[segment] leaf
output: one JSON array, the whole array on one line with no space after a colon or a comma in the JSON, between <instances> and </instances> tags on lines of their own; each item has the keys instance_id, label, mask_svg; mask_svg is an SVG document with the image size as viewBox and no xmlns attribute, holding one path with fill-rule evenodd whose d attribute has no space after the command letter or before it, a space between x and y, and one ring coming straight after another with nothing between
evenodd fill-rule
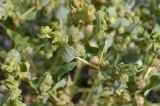
<instances>
[{"instance_id":1,"label":"leaf","mask_svg":"<svg viewBox=\"0 0 160 106\"><path fill-rule=\"evenodd\" d=\"M64 79L55 84L55 87L54 85L53 90L56 90L65 86L66 84L66 80Z\"/></svg>"},{"instance_id":2,"label":"leaf","mask_svg":"<svg viewBox=\"0 0 160 106\"><path fill-rule=\"evenodd\" d=\"M2 3L1 2L0 0L0 18L5 15L6 12Z\"/></svg>"},{"instance_id":3,"label":"leaf","mask_svg":"<svg viewBox=\"0 0 160 106\"><path fill-rule=\"evenodd\" d=\"M73 68L78 64L75 62L70 62L72 63L65 64L65 65L60 67L56 70L53 72L53 78L55 81L60 80L61 77L70 71L74 69Z\"/></svg>"},{"instance_id":4,"label":"leaf","mask_svg":"<svg viewBox=\"0 0 160 106\"><path fill-rule=\"evenodd\" d=\"M28 17L25 17L25 20L30 21L35 20L37 13L35 10L34 12L30 13Z\"/></svg>"},{"instance_id":5,"label":"leaf","mask_svg":"<svg viewBox=\"0 0 160 106\"><path fill-rule=\"evenodd\" d=\"M71 47L67 44L63 46L62 49L61 53L62 59L66 62L70 62L71 61L80 55L78 51Z\"/></svg>"},{"instance_id":6,"label":"leaf","mask_svg":"<svg viewBox=\"0 0 160 106\"><path fill-rule=\"evenodd\" d=\"M160 81L159 83L160 79L160 77L156 75L154 75L150 77L150 79L149 83L147 87L147 89L144 94L145 96L152 90L160 85Z\"/></svg>"},{"instance_id":7,"label":"leaf","mask_svg":"<svg viewBox=\"0 0 160 106\"><path fill-rule=\"evenodd\" d=\"M125 3L124 7L123 7L125 11L130 12L132 11L132 9L135 5L136 1L134 0L127 0Z\"/></svg>"},{"instance_id":8,"label":"leaf","mask_svg":"<svg viewBox=\"0 0 160 106\"><path fill-rule=\"evenodd\" d=\"M152 76L151 75L149 86L148 84L148 88L153 88L160 84L158 81L160 80L160 77L156 75Z\"/></svg>"},{"instance_id":9,"label":"leaf","mask_svg":"<svg viewBox=\"0 0 160 106\"><path fill-rule=\"evenodd\" d=\"M131 26L130 31L131 33L137 35L142 23L143 22L139 22L135 23L135 24Z\"/></svg>"},{"instance_id":10,"label":"leaf","mask_svg":"<svg viewBox=\"0 0 160 106\"><path fill-rule=\"evenodd\" d=\"M20 44L28 44L28 39L30 38L26 37L25 37L16 32L9 29L7 29L6 32L10 38L15 44L16 46Z\"/></svg>"},{"instance_id":11,"label":"leaf","mask_svg":"<svg viewBox=\"0 0 160 106\"><path fill-rule=\"evenodd\" d=\"M121 26L125 27L129 27L130 23L128 19L124 18L120 18Z\"/></svg>"},{"instance_id":12,"label":"leaf","mask_svg":"<svg viewBox=\"0 0 160 106\"><path fill-rule=\"evenodd\" d=\"M29 81L29 83L30 87L34 89L38 95L37 85L38 81L38 79L34 78L33 79Z\"/></svg>"},{"instance_id":13,"label":"leaf","mask_svg":"<svg viewBox=\"0 0 160 106\"><path fill-rule=\"evenodd\" d=\"M9 51L7 55L6 61L5 62L7 63L12 61L10 60L16 60L14 61L20 62L21 58L20 54L19 53L16 49L13 49Z\"/></svg>"},{"instance_id":14,"label":"leaf","mask_svg":"<svg viewBox=\"0 0 160 106\"><path fill-rule=\"evenodd\" d=\"M121 89L125 89L128 88L126 82L124 81L120 81L122 80L119 81L114 83L114 87L119 90Z\"/></svg>"},{"instance_id":15,"label":"leaf","mask_svg":"<svg viewBox=\"0 0 160 106\"><path fill-rule=\"evenodd\" d=\"M42 7L47 6L45 5L49 4L50 0L39 0L42 2L40 2Z\"/></svg>"},{"instance_id":16,"label":"leaf","mask_svg":"<svg viewBox=\"0 0 160 106\"><path fill-rule=\"evenodd\" d=\"M67 17L69 12L69 9L63 6L60 6L56 12L56 15L55 15L58 20L63 24L67 21Z\"/></svg>"},{"instance_id":17,"label":"leaf","mask_svg":"<svg viewBox=\"0 0 160 106\"><path fill-rule=\"evenodd\" d=\"M98 11L96 14L96 32L100 32L102 30L106 30L107 29L107 25L105 19L105 12L101 11Z\"/></svg>"},{"instance_id":18,"label":"leaf","mask_svg":"<svg viewBox=\"0 0 160 106\"><path fill-rule=\"evenodd\" d=\"M126 28L129 27L130 23L128 19L126 18L117 18L113 24L112 25L113 28L118 28L122 27Z\"/></svg>"},{"instance_id":19,"label":"leaf","mask_svg":"<svg viewBox=\"0 0 160 106\"><path fill-rule=\"evenodd\" d=\"M109 37L105 40L105 44L103 50L105 52L105 54L110 46L111 48L111 46L113 42L113 38L115 33L113 32L112 32Z\"/></svg>"},{"instance_id":20,"label":"leaf","mask_svg":"<svg viewBox=\"0 0 160 106\"><path fill-rule=\"evenodd\" d=\"M152 39L157 38L160 36L160 26L157 24L156 24L151 33L151 38L154 38Z\"/></svg>"},{"instance_id":21,"label":"leaf","mask_svg":"<svg viewBox=\"0 0 160 106\"><path fill-rule=\"evenodd\" d=\"M116 9L115 7L108 7L110 8L106 8L108 9L106 10L109 16L112 17L116 17L117 16Z\"/></svg>"}]
</instances>

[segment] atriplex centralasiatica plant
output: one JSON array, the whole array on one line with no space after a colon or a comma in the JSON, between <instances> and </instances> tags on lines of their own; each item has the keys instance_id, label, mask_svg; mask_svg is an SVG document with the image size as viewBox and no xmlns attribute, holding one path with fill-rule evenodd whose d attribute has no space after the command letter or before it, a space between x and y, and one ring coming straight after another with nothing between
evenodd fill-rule
<instances>
[{"instance_id":1,"label":"atriplex centralasiatica plant","mask_svg":"<svg viewBox=\"0 0 160 106\"><path fill-rule=\"evenodd\" d=\"M2 98L0 98L0 104L3 106L7 105L12 106L66 106L118 106L123 105L130 106L134 105L141 106L152 106L147 97L151 90L159 90L159 84L160 77L159 72L160 62L159 58L160 52L160 29L159 22L160 4L159 0L147 0L143 3L140 3L136 0L66 0L8 0L5 2L0 0L0 16L1 20L0 25L3 33L2 35L9 44L7 45L0 45L0 60L1 68L0 72L6 77L2 80L0 78L0 91L2 94ZM85 82L87 86L81 85L84 79L82 74L85 73L88 72ZM74 100L77 94L81 95L77 100L77 102Z\"/></svg>"}]
</instances>

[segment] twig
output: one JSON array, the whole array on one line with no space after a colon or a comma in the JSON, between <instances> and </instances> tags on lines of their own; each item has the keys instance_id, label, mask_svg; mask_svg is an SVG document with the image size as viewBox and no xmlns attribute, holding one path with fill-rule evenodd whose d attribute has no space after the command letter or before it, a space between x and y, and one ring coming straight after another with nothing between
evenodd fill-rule
<instances>
[{"instance_id":1,"label":"twig","mask_svg":"<svg viewBox=\"0 0 160 106\"><path fill-rule=\"evenodd\" d=\"M153 67L150 67L147 71L147 72L144 77L144 79L147 79L148 76L153 69Z\"/></svg>"},{"instance_id":2,"label":"twig","mask_svg":"<svg viewBox=\"0 0 160 106\"><path fill-rule=\"evenodd\" d=\"M73 79L74 84L76 84L79 77L81 73L82 66L81 65L81 61L78 61L77 64L77 68L76 72L74 76L74 81Z\"/></svg>"},{"instance_id":3,"label":"twig","mask_svg":"<svg viewBox=\"0 0 160 106\"><path fill-rule=\"evenodd\" d=\"M98 71L102 70L98 67L94 65L83 59L79 57L76 57L77 60L79 60L93 68L97 69L97 71Z\"/></svg>"}]
</instances>

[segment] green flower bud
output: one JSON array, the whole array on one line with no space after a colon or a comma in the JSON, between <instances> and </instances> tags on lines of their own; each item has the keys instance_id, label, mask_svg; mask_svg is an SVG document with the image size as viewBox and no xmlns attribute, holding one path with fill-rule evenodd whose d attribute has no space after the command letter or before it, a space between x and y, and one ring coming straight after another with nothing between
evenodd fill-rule
<instances>
[{"instance_id":1,"label":"green flower bud","mask_svg":"<svg viewBox=\"0 0 160 106\"><path fill-rule=\"evenodd\" d=\"M40 92L40 93L44 93L48 91L52 88L54 82L53 82L51 74L48 72L46 72L40 79L38 83L38 88Z\"/></svg>"},{"instance_id":2,"label":"green flower bud","mask_svg":"<svg viewBox=\"0 0 160 106\"><path fill-rule=\"evenodd\" d=\"M57 43L62 45L63 44L67 43L68 41L68 36L66 35L62 35L62 33L57 31L56 31L52 33L52 39L53 37L52 44Z\"/></svg>"},{"instance_id":3,"label":"green flower bud","mask_svg":"<svg viewBox=\"0 0 160 106\"><path fill-rule=\"evenodd\" d=\"M123 92L122 94L122 98L126 101L124 102L128 102L131 101L131 97L128 92Z\"/></svg>"},{"instance_id":4,"label":"green flower bud","mask_svg":"<svg viewBox=\"0 0 160 106\"><path fill-rule=\"evenodd\" d=\"M78 0L72 0L72 5L74 8L78 8L80 5L81 4L83 3Z\"/></svg>"},{"instance_id":5,"label":"green flower bud","mask_svg":"<svg viewBox=\"0 0 160 106\"><path fill-rule=\"evenodd\" d=\"M95 18L95 13L96 9L95 9L94 5L81 5L83 4L79 5L78 7L74 8L72 8L71 13L71 17L70 17L72 21L76 24L78 23L89 24L92 22L93 22L93 21Z\"/></svg>"},{"instance_id":6,"label":"green flower bud","mask_svg":"<svg viewBox=\"0 0 160 106\"><path fill-rule=\"evenodd\" d=\"M19 100L13 99L15 100L10 99L8 100L7 101L8 106L26 106L26 104L25 104Z\"/></svg>"},{"instance_id":7,"label":"green flower bud","mask_svg":"<svg viewBox=\"0 0 160 106\"><path fill-rule=\"evenodd\" d=\"M121 74L120 79L126 82L130 81L129 80L129 78L127 74Z\"/></svg>"},{"instance_id":8,"label":"green flower bud","mask_svg":"<svg viewBox=\"0 0 160 106\"><path fill-rule=\"evenodd\" d=\"M52 30L49 26L42 26L40 29L40 33L39 37L42 38L51 38L50 34Z\"/></svg>"}]
</instances>

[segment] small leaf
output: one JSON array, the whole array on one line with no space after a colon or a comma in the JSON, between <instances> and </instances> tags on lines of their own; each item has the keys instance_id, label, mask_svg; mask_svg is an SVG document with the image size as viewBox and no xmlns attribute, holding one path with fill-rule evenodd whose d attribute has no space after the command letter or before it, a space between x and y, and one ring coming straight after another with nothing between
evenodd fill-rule
<instances>
[{"instance_id":1,"label":"small leaf","mask_svg":"<svg viewBox=\"0 0 160 106\"><path fill-rule=\"evenodd\" d=\"M60 67L56 70L53 72L53 78L55 81L60 80L61 77L70 71L73 70L73 69L76 65L78 63L74 62L70 62L72 63L65 64L65 65Z\"/></svg>"},{"instance_id":2,"label":"small leaf","mask_svg":"<svg viewBox=\"0 0 160 106\"><path fill-rule=\"evenodd\" d=\"M6 12L2 3L1 2L0 0L0 18L5 15Z\"/></svg>"},{"instance_id":3,"label":"small leaf","mask_svg":"<svg viewBox=\"0 0 160 106\"><path fill-rule=\"evenodd\" d=\"M33 79L29 81L29 83L30 87L34 89L38 95L37 85L38 81L38 79L34 78Z\"/></svg>"},{"instance_id":4,"label":"small leaf","mask_svg":"<svg viewBox=\"0 0 160 106\"><path fill-rule=\"evenodd\" d=\"M28 44L28 39L30 38L22 36L21 34L11 30L12 29L7 29L6 32L10 38L15 44L16 46L20 44Z\"/></svg>"},{"instance_id":5,"label":"small leaf","mask_svg":"<svg viewBox=\"0 0 160 106\"><path fill-rule=\"evenodd\" d=\"M124 18L120 18L121 24L121 26L125 27L129 27L130 23L128 19Z\"/></svg>"},{"instance_id":6,"label":"small leaf","mask_svg":"<svg viewBox=\"0 0 160 106\"><path fill-rule=\"evenodd\" d=\"M160 36L160 26L157 24L156 24L151 33L151 38L154 38L152 39L157 38Z\"/></svg>"},{"instance_id":7,"label":"small leaf","mask_svg":"<svg viewBox=\"0 0 160 106\"><path fill-rule=\"evenodd\" d=\"M106 30L107 28L107 24L105 20L105 12L101 11L98 11L96 14L96 32L100 32L102 30Z\"/></svg>"},{"instance_id":8,"label":"small leaf","mask_svg":"<svg viewBox=\"0 0 160 106\"><path fill-rule=\"evenodd\" d=\"M42 7L47 6L45 5L49 4L50 0L39 0L42 2L40 2Z\"/></svg>"},{"instance_id":9,"label":"small leaf","mask_svg":"<svg viewBox=\"0 0 160 106\"><path fill-rule=\"evenodd\" d=\"M69 11L69 9L63 6L60 6L57 11L55 16L56 16L57 19L63 24L67 21L67 19L66 21Z\"/></svg>"},{"instance_id":10,"label":"small leaf","mask_svg":"<svg viewBox=\"0 0 160 106\"><path fill-rule=\"evenodd\" d=\"M109 47L111 47L113 41L114 33L113 31L110 36L105 40L105 44L103 50L105 53L106 53Z\"/></svg>"},{"instance_id":11,"label":"small leaf","mask_svg":"<svg viewBox=\"0 0 160 106\"><path fill-rule=\"evenodd\" d=\"M127 85L125 81L121 81L121 80L117 82L115 82L114 87L119 90L122 89L126 89L127 87Z\"/></svg>"},{"instance_id":12,"label":"small leaf","mask_svg":"<svg viewBox=\"0 0 160 106\"><path fill-rule=\"evenodd\" d=\"M153 88L160 84L158 81L160 80L160 77L155 75L150 78L150 82L148 86L148 88Z\"/></svg>"},{"instance_id":13,"label":"small leaf","mask_svg":"<svg viewBox=\"0 0 160 106\"><path fill-rule=\"evenodd\" d=\"M13 60L18 61L16 62L20 62L21 58L21 57L18 51L14 49L13 49L9 51L7 55L6 62L7 63L12 61Z\"/></svg>"},{"instance_id":14,"label":"small leaf","mask_svg":"<svg viewBox=\"0 0 160 106\"><path fill-rule=\"evenodd\" d=\"M25 17L25 20L30 21L35 20L37 13L38 12L34 11L33 12L29 14L29 17Z\"/></svg>"},{"instance_id":15,"label":"small leaf","mask_svg":"<svg viewBox=\"0 0 160 106\"><path fill-rule=\"evenodd\" d=\"M65 86L66 84L66 80L64 79L55 84L55 87L54 85L53 90L56 90Z\"/></svg>"},{"instance_id":16,"label":"small leaf","mask_svg":"<svg viewBox=\"0 0 160 106\"><path fill-rule=\"evenodd\" d=\"M78 51L71 47L67 44L62 47L62 51L61 55L63 60L66 62L70 62L71 61L80 55Z\"/></svg>"},{"instance_id":17,"label":"small leaf","mask_svg":"<svg viewBox=\"0 0 160 106\"><path fill-rule=\"evenodd\" d=\"M150 79L149 83L147 87L147 89L144 94L145 96L152 90L160 85L159 80L160 82L160 77L156 75L154 75L150 77Z\"/></svg>"},{"instance_id":18,"label":"small leaf","mask_svg":"<svg viewBox=\"0 0 160 106\"><path fill-rule=\"evenodd\" d=\"M136 23L133 25L132 25L130 29L131 33L136 35L137 33L138 35L138 32L141 26L142 22L138 22Z\"/></svg>"},{"instance_id":19,"label":"small leaf","mask_svg":"<svg viewBox=\"0 0 160 106\"><path fill-rule=\"evenodd\" d=\"M106 10L110 17L116 17L117 16L116 9L115 7L110 7Z\"/></svg>"}]
</instances>

